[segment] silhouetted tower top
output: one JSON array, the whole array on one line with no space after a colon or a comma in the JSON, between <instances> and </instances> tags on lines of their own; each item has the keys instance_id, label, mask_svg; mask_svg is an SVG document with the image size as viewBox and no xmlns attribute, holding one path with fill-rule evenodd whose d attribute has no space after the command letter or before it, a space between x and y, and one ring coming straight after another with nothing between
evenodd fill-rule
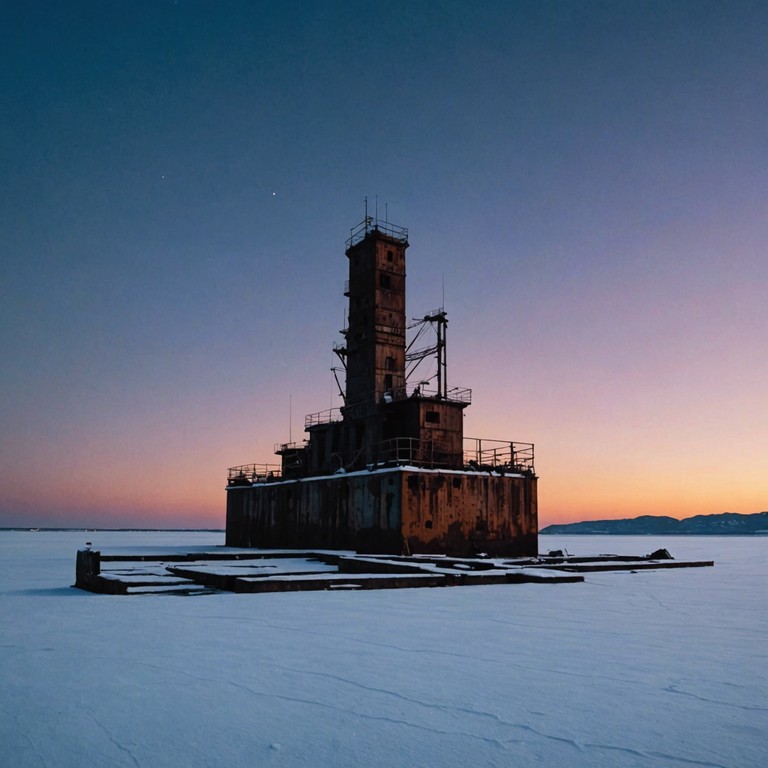
<instances>
[{"instance_id":1,"label":"silhouetted tower top","mask_svg":"<svg viewBox=\"0 0 768 768\"><path fill-rule=\"evenodd\" d=\"M405 391L406 277L406 250L409 246L407 229L367 218L353 230L347 245L346 254L349 260L349 279L346 294L349 298L348 326L346 330L346 413L366 417L383 400L395 395L403 396Z\"/></svg>"}]
</instances>

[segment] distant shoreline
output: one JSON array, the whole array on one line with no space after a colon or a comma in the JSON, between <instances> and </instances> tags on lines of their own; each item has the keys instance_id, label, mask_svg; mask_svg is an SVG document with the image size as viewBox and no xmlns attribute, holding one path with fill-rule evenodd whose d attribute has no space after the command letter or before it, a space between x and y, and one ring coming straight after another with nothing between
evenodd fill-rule
<instances>
[{"instance_id":1,"label":"distant shoreline","mask_svg":"<svg viewBox=\"0 0 768 768\"><path fill-rule=\"evenodd\" d=\"M569 525L550 525L539 531L539 535L547 536L566 535L591 536L657 536L662 535L678 537L708 537L717 536L740 537L768 537L768 530L759 530L751 532L729 532L721 530L698 532L672 531L664 529L653 531L623 531L601 529L579 530L567 530ZM90 533L219 533L225 534L225 529L212 529L182 528L175 529L145 528L30 528L18 527L0 527L0 532L41 533L49 532ZM569 524L579 527L582 523Z\"/></svg>"},{"instance_id":2,"label":"distant shoreline","mask_svg":"<svg viewBox=\"0 0 768 768\"><path fill-rule=\"evenodd\" d=\"M680 520L671 517L646 515L634 518L586 521L568 524L556 524L547 526L538 532L543 535L567 534L574 535L671 535L687 536L696 535L703 536L768 536L768 511L751 514L724 513L709 515L700 515Z\"/></svg>"},{"instance_id":3,"label":"distant shoreline","mask_svg":"<svg viewBox=\"0 0 768 768\"><path fill-rule=\"evenodd\" d=\"M680 520L671 517L645 515L634 518L595 520L564 524L552 524L539 530L539 535L656 536L768 536L768 511L751 514L725 513L709 515L700 515ZM170 528L128 527L95 528L73 527L0 526L0 531L23 532L69 532L92 533L120 532L153 533L207 533L226 534L225 528Z\"/></svg>"}]
</instances>

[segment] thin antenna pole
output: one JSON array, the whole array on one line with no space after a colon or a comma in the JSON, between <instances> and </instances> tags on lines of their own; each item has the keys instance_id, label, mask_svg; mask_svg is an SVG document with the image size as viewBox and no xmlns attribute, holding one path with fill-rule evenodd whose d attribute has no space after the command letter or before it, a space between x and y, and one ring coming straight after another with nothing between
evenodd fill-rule
<instances>
[{"instance_id":1,"label":"thin antenna pole","mask_svg":"<svg viewBox=\"0 0 768 768\"><path fill-rule=\"evenodd\" d=\"M442 355L443 349L442 334L443 326L440 317L438 317L437 322L437 393L439 398L442 398L443 394L443 389L442 384L443 374Z\"/></svg>"},{"instance_id":2,"label":"thin antenna pole","mask_svg":"<svg viewBox=\"0 0 768 768\"><path fill-rule=\"evenodd\" d=\"M443 356L443 375L442 380L444 392L444 396L447 398L447 390L448 392L447 383L447 320L444 315L443 336L443 348L442 352Z\"/></svg>"},{"instance_id":3,"label":"thin antenna pole","mask_svg":"<svg viewBox=\"0 0 768 768\"><path fill-rule=\"evenodd\" d=\"M388 223L388 203L385 203L385 219Z\"/></svg>"},{"instance_id":4,"label":"thin antenna pole","mask_svg":"<svg viewBox=\"0 0 768 768\"><path fill-rule=\"evenodd\" d=\"M292 443L292 393L289 393L289 443Z\"/></svg>"},{"instance_id":5,"label":"thin antenna pole","mask_svg":"<svg viewBox=\"0 0 768 768\"><path fill-rule=\"evenodd\" d=\"M444 271L442 274L442 309L445 309L445 282Z\"/></svg>"},{"instance_id":6,"label":"thin antenna pole","mask_svg":"<svg viewBox=\"0 0 768 768\"><path fill-rule=\"evenodd\" d=\"M375 217L376 225L378 228L378 195L376 195L375 198Z\"/></svg>"}]
</instances>

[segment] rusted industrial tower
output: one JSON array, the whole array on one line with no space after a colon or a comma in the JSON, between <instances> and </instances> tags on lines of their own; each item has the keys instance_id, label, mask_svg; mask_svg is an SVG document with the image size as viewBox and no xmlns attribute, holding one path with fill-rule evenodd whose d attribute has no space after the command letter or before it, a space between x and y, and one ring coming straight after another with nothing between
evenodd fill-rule
<instances>
[{"instance_id":1,"label":"rusted industrial tower","mask_svg":"<svg viewBox=\"0 0 768 768\"><path fill-rule=\"evenodd\" d=\"M425 350L413 351L406 343L406 269L407 229L366 217L347 240L349 278L344 291L350 303L343 344L335 346L346 376L342 408L309 415L304 423L308 438L303 444L280 444L275 452L283 458L280 466L248 465L230 468L227 491L227 544L234 546L349 548L372 552L444 552L450 554L535 554L537 549L536 480L532 444L490 440L464 440L463 412L471 400L471 390L447 386L446 343L447 316L442 308L424 316L417 324L434 328L437 340ZM427 381L409 382L409 374L428 354L436 358L436 374Z\"/></svg>"}]
</instances>

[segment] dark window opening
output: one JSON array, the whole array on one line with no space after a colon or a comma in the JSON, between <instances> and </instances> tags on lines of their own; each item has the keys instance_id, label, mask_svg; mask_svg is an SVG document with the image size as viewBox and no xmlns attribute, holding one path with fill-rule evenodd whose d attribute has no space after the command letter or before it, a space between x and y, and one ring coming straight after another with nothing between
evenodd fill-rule
<instances>
[{"instance_id":1,"label":"dark window opening","mask_svg":"<svg viewBox=\"0 0 768 768\"><path fill-rule=\"evenodd\" d=\"M425 528L430 529L434 528L433 527L433 521L431 520L427 520L425 523Z\"/></svg>"},{"instance_id":2,"label":"dark window opening","mask_svg":"<svg viewBox=\"0 0 768 768\"><path fill-rule=\"evenodd\" d=\"M388 374L384 376L384 386L385 390L391 390L393 386L393 376L390 374Z\"/></svg>"},{"instance_id":3,"label":"dark window opening","mask_svg":"<svg viewBox=\"0 0 768 768\"><path fill-rule=\"evenodd\" d=\"M393 262L394 254L393 256L393 251L389 250L387 252L387 258L388 262Z\"/></svg>"},{"instance_id":4,"label":"dark window opening","mask_svg":"<svg viewBox=\"0 0 768 768\"><path fill-rule=\"evenodd\" d=\"M388 371L395 371L395 357L388 356L385 360L385 369Z\"/></svg>"},{"instance_id":5,"label":"dark window opening","mask_svg":"<svg viewBox=\"0 0 768 768\"><path fill-rule=\"evenodd\" d=\"M386 289L391 289L391 276L387 274L380 274L380 287Z\"/></svg>"},{"instance_id":6,"label":"dark window opening","mask_svg":"<svg viewBox=\"0 0 768 768\"><path fill-rule=\"evenodd\" d=\"M425 415L425 421L428 423L440 423L440 413L435 411L427 411Z\"/></svg>"}]
</instances>

